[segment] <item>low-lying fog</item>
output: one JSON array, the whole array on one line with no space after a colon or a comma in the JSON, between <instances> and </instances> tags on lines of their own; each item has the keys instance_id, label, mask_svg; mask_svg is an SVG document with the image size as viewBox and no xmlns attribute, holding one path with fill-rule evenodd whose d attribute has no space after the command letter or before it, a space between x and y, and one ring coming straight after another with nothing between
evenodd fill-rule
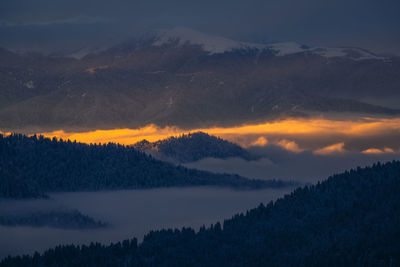
<instances>
[{"instance_id":1,"label":"low-lying fog","mask_svg":"<svg viewBox=\"0 0 400 267\"><path fill-rule=\"evenodd\" d=\"M235 173L249 178L264 179L290 180L302 183L314 183L325 179L334 174L360 166L361 167L369 166L379 161L384 162L395 160L400 160L400 153L379 154L373 155L357 153L353 153L334 155L315 155L311 152L293 153L278 149L273 149L265 150L264 154L262 148L256 153L263 158L253 161L247 161L240 158L217 159L213 158L207 158L196 162L184 164L186 167L215 172L220 172Z\"/></svg>"},{"instance_id":2,"label":"low-lying fog","mask_svg":"<svg viewBox=\"0 0 400 267\"><path fill-rule=\"evenodd\" d=\"M65 193L50 194L51 198L47 200L1 201L0 212L9 211L14 208L20 212L25 209L42 209L58 207L69 209L78 209L81 213L91 217L111 224L111 228L90 230L65 230L45 227L41 228L27 227L8 227L0 226L0 259L10 255L32 254L36 250L40 252L48 248L61 244L88 244L92 242L101 242L105 244L121 241L125 239L136 237L141 240L148 231L166 228L179 228L185 226L190 226L196 229L203 225L207 225L230 218L234 214L256 207L261 202L266 203L290 192L293 188L279 189L271 189L255 191L237 191L228 189L200 187L202 188L179 188L144 190L134 190L99 192Z\"/></svg>"}]
</instances>

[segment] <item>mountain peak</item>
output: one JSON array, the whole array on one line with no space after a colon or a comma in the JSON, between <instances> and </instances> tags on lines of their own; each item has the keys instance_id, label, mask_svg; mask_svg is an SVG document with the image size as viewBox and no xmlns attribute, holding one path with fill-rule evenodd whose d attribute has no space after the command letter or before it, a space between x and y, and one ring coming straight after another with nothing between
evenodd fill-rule
<instances>
[{"instance_id":1,"label":"mountain peak","mask_svg":"<svg viewBox=\"0 0 400 267\"><path fill-rule=\"evenodd\" d=\"M144 140L135 144L134 147L144 152L147 151L156 151L162 155L173 159L182 163L193 162L207 157L220 158L239 157L248 160L258 159L256 156L250 155L248 151L235 144L215 136L209 135L203 132L193 132L195 133L184 134L177 137L172 137L152 143L150 143Z\"/></svg>"},{"instance_id":2,"label":"mountain peak","mask_svg":"<svg viewBox=\"0 0 400 267\"><path fill-rule=\"evenodd\" d=\"M265 47L265 45L259 44L236 41L224 37L216 36L200 32L189 28L181 27L177 27L167 30L160 30L157 32L158 38L152 45L158 46L162 46L162 45L177 41L179 45L189 44L194 45L199 45L207 52L211 54L228 52L237 49L241 49L254 48L261 49Z\"/></svg>"},{"instance_id":3,"label":"mountain peak","mask_svg":"<svg viewBox=\"0 0 400 267\"><path fill-rule=\"evenodd\" d=\"M254 43L238 41L223 37L209 34L185 27L176 27L168 30L158 30L156 33L156 41L152 43L155 46L160 46L176 42L180 46L187 44L192 45L198 45L202 47L202 49L210 54L215 54L228 52L240 49L245 49L270 50L277 56L286 56L301 53L310 53L328 58L341 57L345 57L354 60L365 60L370 59L385 60L385 58L375 55L375 54L363 49L354 47L311 47L295 42L281 42L266 44Z\"/></svg>"}]
</instances>

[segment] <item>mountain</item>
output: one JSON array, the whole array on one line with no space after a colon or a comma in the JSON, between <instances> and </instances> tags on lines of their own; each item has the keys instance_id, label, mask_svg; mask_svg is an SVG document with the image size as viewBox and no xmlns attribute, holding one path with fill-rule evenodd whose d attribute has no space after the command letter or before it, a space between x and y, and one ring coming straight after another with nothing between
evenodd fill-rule
<instances>
[{"instance_id":1,"label":"mountain","mask_svg":"<svg viewBox=\"0 0 400 267\"><path fill-rule=\"evenodd\" d=\"M187 44L200 46L202 50L211 54L215 54L231 52L237 50L260 50L258 51L268 50L277 56L284 56L304 53L308 53L322 56L326 58L345 57L356 61L363 60L368 60L372 59L385 61L390 59L375 54L364 49L353 47L311 47L293 42L289 42L265 44L242 42L233 40L219 36L215 36L199 32L188 28L181 27L177 27L169 30L159 30L154 37L153 45L158 46L168 45L174 43L179 46L183 46Z\"/></svg>"},{"instance_id":2,"label":"mountain","mask_svg":"<svg viewBox=\"0 0 400 267\"><path fill-rule=\"evenodd\" d=\"M159 156L175 160L181 163L185 163L197 161L201 159L210 157L215 158L221 158L223 159L231 157L239 157L246 160L254 160L258 158L249 154L250 153L241 147L235 144L217 137L208 135L208 134L201 132L197 132L186 134L176 137L171 137L167 139L161 140L151 143L146 140L140 141L132 146L141 151L149 153L155 157Z\"/></svg>"},{"instance_id":3,"label":"mountain","mask_svg":"<svg viewBox=\"0 0 400 267\"><path fill-rule=\"evenodd\" d=\"M327 48L309 47L295 43L261 44L244 43L178 28L132 39L109 48L103 48L80 58L46 56L32 53L20 54L0 49L0 130L30 132L36 131L135 128L150 124L188 128L235 125L288 117L303 117L311 114L350 113L386 116L398 116L400 107L400 58L384 58L359 48Z\"/></svg>"},{"instance_id":4,"label":"mountain","mask_svg":"<svg viewBox=\"0 0 400 267\"><path fill-rule=\"evenodd\" d=\"M234 50L264 49L266 45L251 43L235 41L227 38L215 36L203 33L187 28L179 27L168 30L159 30L154 37L153 45L158 46L171 45L169 44L173 43L178 46L184 46L188 44L191 45L200 46L202 50L211 54L217 54L221 53L230 52Z\"/></svg>"},{"instance_id":5,"label":"mountain","mask_svg":"<svg viewBox=\"0 0 400 267\"><path fill-rule=\"evenodd\" d=\"M68 141L61 141L36 136L30 137L19 135L12 135L5 137L0 134L0 198L31 198L44 196L45 192L89 191L143 188L196 186L225 186L246 189L255 189L293 185L290 183L272 180L250 180L237 175L225 174L216 174L208 172L189 169L164 162L159 161L133 148L110 143L102 145L89 145Z\"/></svg>"},{"instance_id":6,"label":"mountain","mask_svg":"<svg viewBox=\"0 0 400 267\"><path fill-rule=\"evenodd\" d=\"M264 266L400 266L399 224L400 220L399 209L400 197L398 193L400 189L400 161L383 164L379 163L363 169L359 168L335 175L318 184L297 189L289 195L241 214L237 214L222 223L217 223L208 228L203 227L197 232L190 228L183 228L179 230L164 230L151 232L145 236L142 243L138 244L136 238L109 245L93 244L80 246L70 245L47 250L42 254L36 253L32 256L8 257L1 262L0 266L48 266L71 265L100 266Z\"/></svg>"}]
</instances>

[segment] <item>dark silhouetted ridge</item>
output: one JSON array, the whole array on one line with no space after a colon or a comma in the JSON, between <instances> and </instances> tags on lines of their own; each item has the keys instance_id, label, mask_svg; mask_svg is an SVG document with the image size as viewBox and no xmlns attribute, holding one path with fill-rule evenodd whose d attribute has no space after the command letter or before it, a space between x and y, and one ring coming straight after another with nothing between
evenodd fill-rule
<instances>
[{"instance_id":1,"label":"dark silhouetted ridge","mask_svg":"<svg viewBox=\"0 0 400 267\"><path fill-rule=\"evenodd\" d=\"M271 180L253 180L230 174L216 174L204 171L194 170L164 162L159 161L132 147L110 143L101 145L96 143L90 145L68 141L45 138L41 136L28 137L23 135L14 134L7 137L0 135L0 198L18 198L41 197L46 192L85 191L164 187L181 186L225 186L246 189L257 189L269 187L279 187L292 184L286 182Z\"/></svg>"},{"instance_id":2,"label":"dark silhouetted ridge","mask_svg":"<svg viewBox=\"0 0 400 267\"><path fill-rule=\"evenodd\" d=\"M258 159L254 156L250 155L250 153L238 145L214 136L209 135L203 132L196 132L194 133L184 134L177 137L171 137L167 139L151 143L146 140L137 143L133 146L142 151L154 150L160 153L164 156L174 159L182 163L192 162L200 160L204 158L212 157L213 158L221 158L223 159L233 157L239 157L248 160Z\"/></svg>"}]
</instances>

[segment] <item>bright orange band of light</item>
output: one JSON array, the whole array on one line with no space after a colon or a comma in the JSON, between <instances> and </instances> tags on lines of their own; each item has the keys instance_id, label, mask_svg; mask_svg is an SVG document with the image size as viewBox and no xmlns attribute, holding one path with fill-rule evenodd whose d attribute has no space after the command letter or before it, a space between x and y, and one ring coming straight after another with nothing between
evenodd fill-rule
<instances>
[{"instance_id":1,"label":"bright orange band of light","mask_svg":"<svg viewBox=\"0 0 400 267\"><path fill-rule=\"evenodd\" d=\"M333 135L337 134L356 138L366 136L378 136L387 132L398 133L400 138L400 118L361 118L357 120L340 120L318 119L288 119L270 122L254 125L245 125L233 127L218 127L198 129L184 130L177 127L166 127L162 128L152 125L136 129L126 129L100 130L76 133L72 132L57 131L42 133L41 134L47 137L53 137L86 143L105 143L112 142L126 145L133 144L144 139L152 142L185 133L201 131L233 141L238 141L238 137L251 135L256 137L255 139L239 142L242 146L257 145L264 145L268 143L268 136L273 135L290 136L316 136ZM332 152L339 152L343 150L343 145L341 139L337 142L326 146L315 151L319 154L326 154ZM293 141L282 138L277 144L295 152L303 151ZM376 150L370 150L366 152L372 153Z\"/></svg>"}]
</instances>

